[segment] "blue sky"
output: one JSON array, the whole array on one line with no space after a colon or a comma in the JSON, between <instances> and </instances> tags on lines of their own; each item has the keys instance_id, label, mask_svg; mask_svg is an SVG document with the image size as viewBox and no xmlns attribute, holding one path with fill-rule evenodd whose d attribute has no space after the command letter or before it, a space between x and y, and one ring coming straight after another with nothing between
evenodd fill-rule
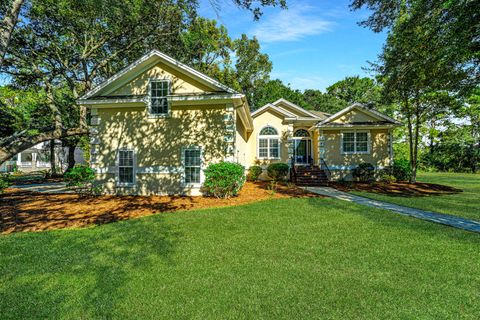
<instances>
[{"instance_id":1,"label":"blue sky","mask_svg":"<svg viewBox=\"0 0 480 320\"><path fill-rule=\"evenodd\" d=\"M365 19L370 14L365 10L352 12L348 7L350 0L287 0L289 10L282 10L278 8L267 8L263 10L264 14L258 22L254 22L250 13L235 7L230 0L217 0L221 5L221 11L216 12L211 5L209 0L201 0L200 15L217 20L226 26L232 38L238 38L243 32L250 36L256 36L260 42L262 51L268 54L273 63L272 78L279 78L285 83L290 83L293 88L303 90L308 88L325 90L328 86L348 76L369 74L361 68L369 66L367 61L375 61L385 39L386 34L376 34L368 29L358 26L357 22Z\"/></svg>"}]
</instances>

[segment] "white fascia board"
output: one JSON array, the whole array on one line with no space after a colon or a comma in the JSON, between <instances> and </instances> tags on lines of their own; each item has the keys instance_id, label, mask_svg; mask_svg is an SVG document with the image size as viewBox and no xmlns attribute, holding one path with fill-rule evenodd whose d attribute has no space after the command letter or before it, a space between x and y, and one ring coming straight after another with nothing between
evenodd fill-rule
<instances>
[{"instance_id":1,"label":"white fascia board","mask_svg":"<svg viewBox=\"0 0 480 320\"><path fill-rule=\"evenodd\" d=\"M355 103L345 108L327 118L319 123L318 126L321 126L334 120L342 115L343 115L349 112L354 109L357 109L368 114L375 116L382 119L394 123L392 124L400 125L401 123L375 110L371 110L358 103Z\"/></svg>"},{"instance_id":2,"label":"white fascia board","mask_svg":"<svg viewBox=\"0 0 480 320\"><path fill-rule=\"evenodd\" d=\"M120 98L114 99L116 98L110 99L90 99L86 100L82 99L77 100L77 104L82 105L88 105L117 104L122 104L143 103L147 104L147 100L144 97L138 98Z\"/></svg>"},{"instance_id":3,"label":"white fascia board","mask_svg":"<svg viewBox=\"0 0 480 320\"><path fill-rule=\"evenodd\" d=\"M315 127L321 129L336 130L342 130L346 128L351 129L356 129L354 128L361 129L375 129L392 128L399 125L393 124L377 124L373 123L371 124L364 125L352 124L346 124L341 126L327 125L329 124L322 125L318 125Z\"/></svg>"},{"instance_id":4,"label":"white fascia board","mask_svg":"<svg viewBox=\"0 0 480 320\"><path fill-rule=\"evenodd\" d=\"M211 100L223 100L240 99L245 96L242 94L236 93L234 94L229 94L207 95L197 95L193 96L183 95L173 95L168 97L169 101L179 102L184 101L189 102L194 101L207 102Z\"/></svg>"},{"instance_id":5,"label":"white fascia board","mask_svg":"<svg viewBox=\"0 0 480 320\"><path fill-rule=\"evenodd\" d=\"M288 118L296 118L296 115L293 114L282 108L272 104L268 104L256 110L252 113L252 117L256 117L258 115L269 109L272 109L282 114Z\"/></svg>"},{"instance_id":6,"label":"white fascia board","mask_svg":"<svg viewBox=\"0 0 480 320\"><path fill-rule=\"evenodd\" d=\"M218 89L220 89L230 93L237 93L236 91L226 86L202 73L184 64L161 52L157 50L153 50L148 53L126 67L93 89L89 91L80 98L83 99L87 99L93 96L101 90L113 82L119 79L127 73L133 70L141 64L145 62L149 59L155 57L155 56L162 60L175 69L183 71L191 75L195 79L199 81L210 85Z\"/></svg>"},{"instance_id":7,"label":"white fascia board","mask_svg":"<svg viewBox=\"0 0 480 320\"><path fill-rule=\"evenodd\" d=\"M313 118L318 119L319 119L319 116L314 114L303 108L283 98L281 98L271 104L277 106L277 104L282 103L282 102L299 111L300 112L305 114Z\"/></svg>"}]
</instances>

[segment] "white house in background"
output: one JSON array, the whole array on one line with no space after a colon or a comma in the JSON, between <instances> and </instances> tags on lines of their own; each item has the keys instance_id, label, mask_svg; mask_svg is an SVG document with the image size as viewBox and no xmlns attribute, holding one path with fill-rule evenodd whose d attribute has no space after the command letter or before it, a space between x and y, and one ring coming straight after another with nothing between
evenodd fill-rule
<instances>
[{"instance_id":1,"label":"white house in background","mask_svg":"<svg viewBox=\"0 0 480 320\"><path fill-rule=\"evenodd\" d=\"M4 163L0 165L0 172L12 172L16 170L19 170L23 172L30 172L50 169L50 146L49 142L43 142L19 153ZM60 141L56 141L55 144L56 164L58 168L66 169L68 165L68 147L62 147ZM78 146L75 150L75 161L77 164L85 162L83 155L83 151Z\"/></svg>"}]
</instances>

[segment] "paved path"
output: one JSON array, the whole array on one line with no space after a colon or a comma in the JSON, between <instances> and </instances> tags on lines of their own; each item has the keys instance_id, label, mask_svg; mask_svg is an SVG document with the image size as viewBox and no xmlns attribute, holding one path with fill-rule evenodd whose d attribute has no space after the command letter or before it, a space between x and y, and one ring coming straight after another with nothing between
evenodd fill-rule
<instances>
[{"instance_id":1,"label":"paved path","mask_svg":"<svg viewBox=\"0 0 480 320\"><path fill-rule=\"evenodd\" d=\"M353 202L367 206L389 210L400 214L417 218L424 220L446 225L465 230L480 233L480 222L462 218L455 216L438 213L412 208L402 206L381 201L374 200L359 196L344 192L328 187L303 187L308 191L346 201Z\"/></svg>"},{"instance_id":2,"label":"paved path","mask_svg":"<svg viewBox=\"0 0 480 320\"><path fill-rule=\"evenodd\" d=\"M42 192L47 193L72 193L72 191L67 189L65 183L63 182L51 182L49 183L34 184L16 185L12 185L11 188L15 188L20 189L26 191Z\"/></svg>"}]
</instances>

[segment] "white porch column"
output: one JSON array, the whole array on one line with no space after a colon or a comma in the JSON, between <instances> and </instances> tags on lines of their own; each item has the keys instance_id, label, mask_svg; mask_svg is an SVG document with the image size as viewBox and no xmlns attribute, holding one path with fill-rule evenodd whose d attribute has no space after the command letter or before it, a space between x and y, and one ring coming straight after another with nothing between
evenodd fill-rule
<instances>
[{"instance_id":1,"label":"white porch column","mask_svg":"<svg viewBox=\"0 0 480 320\"><path fill-rule=\"evenodd\" d=\"M32 168L36 168L37 166L37 151L33 152L32 153Z\"/></svg>"},{"instance_id":2,"label":"white porch column","mask_svg":"<svg viewBox=\"0 0 480 320\"><path fill-rule=\"evenodd\" d=\"M289 123L287 129L287 138L288 156L288 161L287 161L290 166L292 165L292 161L291 160L293 156L294 152L294 148L293 137L293 132L294 128L293 127L293 123Z\"/></svg>"},{"instance_id":3,"label":"white porch column","mask_svg":"<svg viewBox=\"0 0 480 320\"><path fill-rule=\"evenodd\" d=\"M319 129L318 132L319 137L318 138L318 154L319 164L318 164L321 168L322 162L323 157L324 159L325 147L325 138L323 132L323 130Z\"/></svg>"},{"instance_id":4,"label":"white porch column","mask_svg":"<svg viewBox=\"0 0 480 320\"><path fill-rule=\"evenodd\" d=\"M388 131L388 137L389 155L389 165L393 165L393 132L391 128Z\"/></svg>"}]
</instances>

